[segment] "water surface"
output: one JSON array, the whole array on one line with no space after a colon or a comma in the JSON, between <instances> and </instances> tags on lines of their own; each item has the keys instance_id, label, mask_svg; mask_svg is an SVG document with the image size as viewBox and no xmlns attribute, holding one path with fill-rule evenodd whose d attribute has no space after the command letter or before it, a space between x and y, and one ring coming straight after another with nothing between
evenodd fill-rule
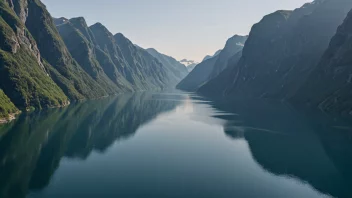
<instances>
[{"instance_id":1,"label":"water surface","mask_svg":"<svg viewBox=\"0 0 352 198\"><path fill-rule=\"evenodd\" d=\"M74 198L78 197L169 198L228 198L232 197L251 198L271 198L275 197L295 198L336 197L347 198L352 197L352 134L351 128L344 123L319 114L310 115L297 112L285 104L278 104L261 101L230 101L214 102L195 95L183 93L138 93L73 104L66 108L49 110L21 115L19 119L9 124L0 126L0 198Z\"/></svg>"}]
</instances>

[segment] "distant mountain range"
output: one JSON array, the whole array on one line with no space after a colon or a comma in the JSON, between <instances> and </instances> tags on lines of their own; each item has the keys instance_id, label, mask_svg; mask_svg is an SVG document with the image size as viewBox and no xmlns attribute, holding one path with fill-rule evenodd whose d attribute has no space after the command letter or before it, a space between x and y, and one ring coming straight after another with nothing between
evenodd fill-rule
<instances>
[{"instance_id":1,"label":"distant mountain range","mask_svg":"<svg viewBox=\"0 0 352 198\"><path fill-rule=\"evenodd\" d=\"M151 55L148 51L136 46L122 34L113 35L106 27L99 23L88 27L83 17L69 19L65 18L52 18L43 3L39 0L8 0L0 2L0 37L1 41L0 46L0 118L18 111L16 107L25 110L36 108L58 107L68 105L69 101L103 97L120 93L143 90L158 90L173 87L188 74L187 68L181 64L167 63L164 57Z\"/></svg>"},{"instance_id":2,"label":"distant mountain range","mask_svg":"<svg viewBox=\"0 0 352 198\"><path fill-rule=\"evenodd\" d=\"M196 91L202 86L215 77L222 71L226 68L230 59L235 56L235 57L239 58L244 45L247 39L247 36L242 36L236 35L227 40L226 44L224 49L218 51L212 56L208 56L204 58L204 61L197 65L189 75L180 82L177 86L177 88L187 91Z\"/></svg>"},{"instance_id":3,"label":"distant mountain range","mask_svg":"<svg viewBox=\"0 0 352 198\"><path fill-rule=\"evenodd\" d=\"M50 108L66 106L72 101L97 98L128 92L174 88L195 92L211 97L235 97L262 98L290 102L295 105L306 105L336 114L352 115L352 70L351 49L352 25L352 0L317 0L294 10L280 10L264 16L262 20L253 26L248 36L235 35L228 40L224 48L211 55L206 56L201 63L186 59L178 61L153 49L144 49L133 43L121 33L113 35L101 22L88 27L84 18L52 18L45 6L40 0L1 0L0 8L0 122L13 114L34 109Z\"/></svg>"},{"instance_id":4,"label":"distant mountain range","mask_svg":"<svg viewBox=\"0 0 352 198\"><path fill-rule=\"evenodd\" d=\"M199 64L198 62L191 60L183 59L179 61L180 63L186 66L189 72L191 72L195 67L195 66Z\"/></svg>"},{"instance_id":5,"label":"distant mountain range","mask_svg":"<svg viewBox=\"0 0 352 198\"><path fill-rule=\"evenodd\" d=\"M206 55L202 61L203 62L211 58L216 56L221 53L222 50L217 50L219 51L216 51L214 55Z\"/></svg>"},{"instance_id":6,"label":"distant mountain range","mask_svg":"<svg viewBox=\"0 0 352 198\"><path fill-rule=\"evenodd\" d=\"M218 66L212 69L216 63L216 57L208 59L201 63L178 85L179 90L196 91L210 97L239 97L264 98L288 101L295 105L307 105L337 114L352 115L352 83L351 40L352 31L351 14L348 14L352 7L352 0L316 0L292 11L280 10L266 16L258 23L253 26L242 51L232 56L224 57L222 67Z\"/></svg>"}]
</instances>

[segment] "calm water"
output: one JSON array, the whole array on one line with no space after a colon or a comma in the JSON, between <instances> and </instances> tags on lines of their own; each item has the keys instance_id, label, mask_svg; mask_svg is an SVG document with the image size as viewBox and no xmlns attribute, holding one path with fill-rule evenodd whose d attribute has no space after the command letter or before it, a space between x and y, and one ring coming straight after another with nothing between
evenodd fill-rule
<instances>
[{"instance_id":1,"label":"calm water","mask_svg":"<svg viewBox=\"0 0 352 198\"><path fill-rule=\"evenodd\" d=\"M286 105L255 101L212 102L197 96L180 93L138 93L99 100L73 104L66 108L24 114L17 120L11 124L0 126L0 198L65 198L90 197L155 198L281 198L352 197L352 129L344 123L330 119L323 115L310 116L296 112Z\"/></svg>"}]
</instances>

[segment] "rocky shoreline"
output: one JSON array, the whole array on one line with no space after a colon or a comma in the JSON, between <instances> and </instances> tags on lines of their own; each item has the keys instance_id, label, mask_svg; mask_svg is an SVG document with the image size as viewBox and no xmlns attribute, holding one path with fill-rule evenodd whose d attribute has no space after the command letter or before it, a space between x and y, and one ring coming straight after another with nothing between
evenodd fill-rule
<instances>
[{"instance_id":1,"label":"rocky shoreline","mask_svg":"<svg viewBox=\"0 0 352 198\"><path fill-rule=\"evenodd\" d=\"M15 113L9 114L10 115L6 118L0 118L0 124L5 124L10 122L16 119L16 116L20 114L21 112L20 111Z\"/></svg>"}]
</instances>

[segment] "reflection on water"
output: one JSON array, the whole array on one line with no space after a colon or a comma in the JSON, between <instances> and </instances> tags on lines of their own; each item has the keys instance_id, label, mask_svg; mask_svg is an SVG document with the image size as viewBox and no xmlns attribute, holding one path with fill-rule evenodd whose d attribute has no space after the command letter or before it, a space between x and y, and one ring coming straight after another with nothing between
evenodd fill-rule
<instances>
[{"instance_id":1,"label":"reflection on water","mask_svg":"<svg viewBox=\"0 0 352 198\"><path fill-rule=\"evenodd\" d=\"M243 101L219 102L209 101L197 96L180 93L139 93L74 104L62 109L55 109L22 115L14 122L0 127L0 198L97 197L122 197L126 198L151 197L190 197L194 198L231 197L336 197L347 198L352 197L352 170L352 129L344 123L331 119L319 114L310 115L299 113L282 104L276 104L260 101Z\"/></svg>"}]
</instances>

